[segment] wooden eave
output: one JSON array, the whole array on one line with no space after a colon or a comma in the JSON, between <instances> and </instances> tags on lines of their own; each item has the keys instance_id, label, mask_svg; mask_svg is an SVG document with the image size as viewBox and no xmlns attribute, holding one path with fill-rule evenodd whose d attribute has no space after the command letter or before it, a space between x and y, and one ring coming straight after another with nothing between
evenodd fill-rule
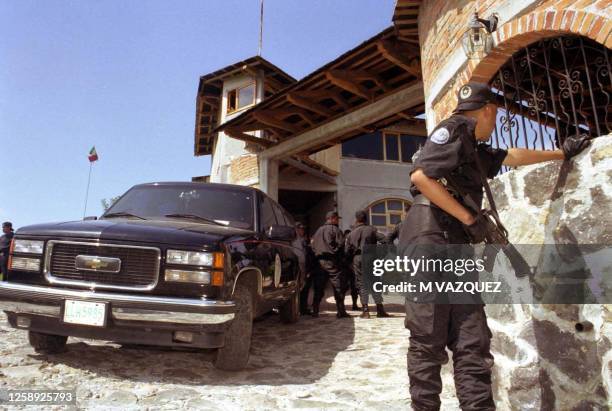
<instances>
[{"instance_id":1,"label":"wooden eave","mask_svg":"<svg viewBox=\"0 0 612 411\"><path fill-rule=\"evenodd\" d=\"M280 143L304 132L313 129L411 85L421 82L419 47L410 42L399 40L395 33L395 27L390 27L349 51L295 83L217 128L235 138L242 139L245 131L264 130L263 136L259 138L249 137L250 143L261 142L262 149ZM407 118L411 119L424 112L424 95L422 101L415 102L414 106L368 126L357 129L350 133L328 142L325 146L315 147L306 154L310 154L367 131L377 129Z\"/></svg>"},{"instance_id":2,"label":"wooden eave","mask_svg":"<svg viewBox=\"0 0 612 411\"><path fill-rule=\"evenodd\" d=\"M418 15L422 0L396 0L396 3L393 16L393 21L396 35L400 40L418 45L419 45L418 30Z\"/></svg>"},{"instance_id":3,"label":"wooden eave","mask_svg":"<svg viewBox=\"0 0 612 411\"><path fill-rule=\"evenodd\" d=\"M260 56L255 56L200 77L196 102L196 117L194 151L195 156L211 154L213 149L214 141L216 134L215 129L218 125L222 95L223 80L246 72L255 75L261 70L265 77L264 91L265 95L271 95L296 82L294 78Z\"/></svg>"}]
</instances>

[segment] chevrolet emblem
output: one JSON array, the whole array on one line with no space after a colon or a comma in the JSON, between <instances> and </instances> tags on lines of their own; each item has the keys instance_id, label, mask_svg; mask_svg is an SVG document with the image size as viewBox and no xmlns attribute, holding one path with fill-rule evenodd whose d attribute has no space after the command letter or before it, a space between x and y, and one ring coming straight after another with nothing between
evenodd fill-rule
<instances>
[{"instance_id":1,"label":"chevrolet emblem","mask_svg":"<svg viewBox=\"0 0 612 411\"><path fill-rule=\"evenodd\" d=\"M115 273L119 273L121 266L121 260L117 258L97 256L83 255L77 255L75 259L75 266L77 270L90 271L100 272Z\"/></svg>"}]
</instances>

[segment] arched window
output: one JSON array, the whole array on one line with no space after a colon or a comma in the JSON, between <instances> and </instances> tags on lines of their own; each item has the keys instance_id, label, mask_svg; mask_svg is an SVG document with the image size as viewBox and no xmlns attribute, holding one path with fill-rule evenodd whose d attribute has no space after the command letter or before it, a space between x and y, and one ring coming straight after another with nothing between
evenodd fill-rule
<instances>
[{"instance_id":1,"label":"arched window","mask_svg":"<svg viewBox=\"0 0 612 411\"><path fill-rule=\"evenodd\" d=\"M393 198L391 199L387 199L381 200L371 205L368 210L369 214L370 224L382 231L386 231L393 228L398 223L403 220L407 209L411 203L402 199Z\"/></svg>"},{"instance_id":2,"label":"arched window","mask_svg":"<svg viewBox=\"0 0 612 411\"><path fill-rule=\"evenodd\" d=\"M497 96L498 112L498 121L491 140L494 146L505 148L512 147L522 147L540 149L555 149L567 136L585 134L595 137L608 134L612 131L612 116L609 108L612 101L611 51L605 46L585 37L573 35L565 35L541 39L515 52L491 79L490 84Z\"/></svg>"}]
</instances>

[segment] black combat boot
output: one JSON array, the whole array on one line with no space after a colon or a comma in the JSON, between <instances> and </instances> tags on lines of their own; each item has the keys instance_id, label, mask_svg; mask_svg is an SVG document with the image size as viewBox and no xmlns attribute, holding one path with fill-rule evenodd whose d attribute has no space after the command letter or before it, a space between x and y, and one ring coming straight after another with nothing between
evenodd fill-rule
<instances>
[{"instance_id":1,"label":"black combat boot","mask_svg":"<svg viewBox=\"0 0 612 411\"><path fill-rule=\"evenodd\" d=\"M353 293L351 294L352 302L352 310L357 311L360 309L357 303L358 295L359 294Z\"/></svg>"},{"instance_id":2,"label":"black combat boot","mask_svg":"<svg viewBox=\"0 0 612 411\"><path fill-rule=\"evenodd\" d=\"M337 309L337 315L336 313L337 318L346 318L351 316L346 312L344 301L344 299L341 293L335 292L334 295L335 300Z\"/></svg>"},{"instance_id":3,"label":"black combat boot","mask_svg":"<svg viewBox=\"0 0 612 411\"><path fill-rule=\"evenodd\" d=\"M376 304L377 312L377 317L382 318L390 317L390 316L384 309L384 308L383 304Z\"/></svg>"},{"instance_id":4,"label":"black combat boot","mask_svg":"<svg viewBox=\"0 0 612 411\"><path fill-rule=\"evenodd\" d=\"M319 303L313 303L312 309L311 316L316 318L319 317Z\"/></svg>"},{"instance_id":5,"label":"black combat boot","mask_svg":"<svg viewBox=\"0 0 612 411\"><path fill-rule=\"evenodd\" d=\"M369 319L370 317L369 309L368 306L364 306L362 311L362 315L361 313L360 318L365 319Z\"/></svg>"}]
</instances>

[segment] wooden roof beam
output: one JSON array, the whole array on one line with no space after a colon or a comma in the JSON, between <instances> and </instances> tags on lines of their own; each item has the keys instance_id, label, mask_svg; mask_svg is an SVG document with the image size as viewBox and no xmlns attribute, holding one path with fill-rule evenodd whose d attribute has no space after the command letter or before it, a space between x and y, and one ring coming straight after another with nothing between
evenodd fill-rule
<instances>
[{"instance_id":1,"label":"wooden roof beam","mask_svg":"<svg viewBox=\"0 0 612 411\"><path fill-rule=\"evenodd\" d=\"M293 134L298 132L299 130L298 128L281 120L270 115L265 112L261 112L253 111L253 117L260 122L272 127L278 128L289 132Z\"/></svg>"},{"instance_id":2,"label":"wooden roof beam","mask_svg":"<svg viewBox=\"0 0 612 411\"><path fill-rule=\"evenodd\" d=\"M345 110L349 110L351 106L347 103L339 92L335 90L329 89L317 89L313 90L306 90L294 91L290 94L308 99L319 100L327 99L328 98L334 101Z\"/></svg>"},{"instance_id":3,"label":"wooden roof beam","mask_svg":"<svg viewBox=\"0 0 612 411\"><path fill-rule=\"evenodd\" d=\"M272 117L283 119L288 117L292 115L298 115L312 126L316 123L316 119L305 110L301 108L297 107L286 107L288 108L269 109L262 111L264 113Z\"/></svg>"},{"instance_id":4,"label":"wooden roof beam","mask_svg":"<svg viewBox=\"0 0 612 411\"><path fill-rule=\"evenodd\" d=\"M294 92L289 92L286 96L287 101L292 104L299 107L303 108L312 112L326 117L330 117L336 114L335 112L319 103L311 99L302 96L298 93Z\"/></svg>"},{"instance_id":5,"label":"wooden roof beam","mask_svg":"<svg viewBox=\"0 0 612 411\"><path fill-rule=\"evenodd\" d=\"M343 70L330 70L325 73L326 78L333 84L351 93L361 97L367 100L372 100L374 96L373 92L369 90L365 87L358 83L347 71Z\"/></svg>"},{"instance_id":6,"label":"wooden roof beam","mask_svg":"<svg viewBox=\"0 0 612 411\"><path fill-rule=\"evenodd\" d=\"M421 78L421 68L418 56L420 52L419 48L409 43L390 40L382 40L377 43L377 47L380 53L388 60L418 78Z\"/></svg>"},{"instance_id":7,"label":"wooden roof beam","mask_svg":"<svg viewBox=\"0 0 612 411\"><path fill-rule=\"evenodd\" d=\"M258 145L264 148L272 147L273 142L239 131L230 127L224 130L224 133L233 138L244 141L250 143Z\"/></svg>"},{"instance_id":8,"label":"wooden roof beam","mask_svg":"<svg viewBox=\"0 0 612 411\"><path fill-rule=\"evenodd\" d=\"M333 70L337 75L348 78L351 78L358 81L369 80L373 81L386 92L390 89L390 88L382 77L370 71L365 70L361 69L362 70Z\"/></svg>"}]
</instances>

